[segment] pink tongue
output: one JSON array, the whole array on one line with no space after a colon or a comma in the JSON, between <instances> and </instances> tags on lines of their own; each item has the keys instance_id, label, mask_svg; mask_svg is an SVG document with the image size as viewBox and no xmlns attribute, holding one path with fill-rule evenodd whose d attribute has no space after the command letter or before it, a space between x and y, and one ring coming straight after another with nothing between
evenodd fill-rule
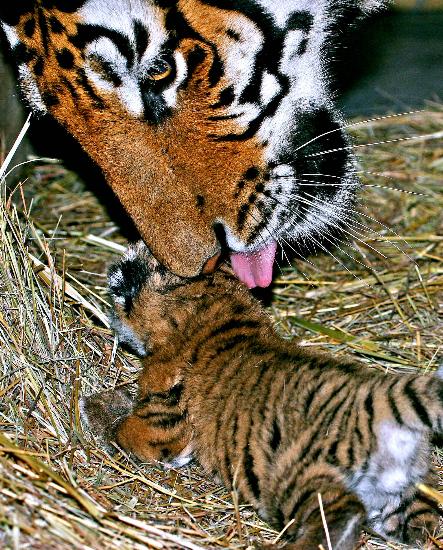
<instances>
[{"instance_id":1,"label":"pink tongue","mask_svg":"<svg viewBox=\"0 0 443 550\"><path fill-rule=\"evenodd\" d=\"M237 253L230 256L232 268L237 276L248 288L261 287L268 287L272 281L272 274L277 245L277 242L272 242L264 248L251 253Z\"/></svg>"}]
</instances>

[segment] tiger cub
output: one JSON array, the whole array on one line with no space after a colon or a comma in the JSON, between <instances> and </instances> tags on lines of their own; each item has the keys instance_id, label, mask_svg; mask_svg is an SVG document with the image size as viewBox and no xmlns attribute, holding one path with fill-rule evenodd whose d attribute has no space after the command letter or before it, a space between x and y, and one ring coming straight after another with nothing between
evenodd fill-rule
<instances>
[{"instance_id":1,"label":"tiger cub","mask_svg":"<svg viewBox=\"0 0 443 550\"><path fill-rule=\"evenodd\" d=\"M137 400L133 401L124 391L106 392L85 398L81 407L91 430L105 441L114 441L143 461L160 461L179 467L195 456L207 471L221 478L228 488L235 485L242 499L248 501L279 531L291 522L286 532L287 550L318 550L320 544L327 548L318 499L320 492L333 549L353 550L364 522L384 537L414 544L437 526L439 513L416 492L415 483L429 480L431 434L443 430L443 382L436 376L386 374L325 355L317 355L277 336L270 318L242 284L226 270L190 280L173 275L160 265L142 243L130 248L123 259L109 270L109 286L114 303L113 324L121 342L128 344L144 359Z\"/></svg>"}]
</instances>

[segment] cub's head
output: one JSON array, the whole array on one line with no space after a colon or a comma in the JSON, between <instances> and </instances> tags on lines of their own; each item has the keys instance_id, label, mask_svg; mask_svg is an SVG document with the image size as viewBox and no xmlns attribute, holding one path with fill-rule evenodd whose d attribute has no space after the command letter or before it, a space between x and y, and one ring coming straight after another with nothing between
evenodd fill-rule
<instances>
[{"instance_id":1,"label":"cub's head","mask_svg":"<svg viewBox=\"0 0 443 550\"><path fill-rule=\"evenodd\" d=\"M143 242L143 240L129 246L121 260L113 264L108 271L108 284L110 297L112 301L111 323L121 343L125 344L142 357L156 350L165 350L166 354L186 336L185 332L198 326L198 311L206 311L209 303L218 302L227 295L232 299L233 293L245 295L247 301L253 300L245 288L236 280L228 269L222 269L209 275L192 278L184 278L174 274L157 260Z\"/></svg>"},{"instance_id":2,"label":"cub's head","mask_svg":"<svg viewBox=\"0 0 443 550\"><path fill-rule=\"evenodd\" d=\"M348 212L358 183L354 175L354 162L339 113L332 106L328 84L328 52L338 27L342 35L351 22L382 4L382 0L25 0L0 3L0 20L18 66L23 91L34 111L51 114L76 138L101 169L156 257L176 274L189 277L212 268L223 247L230 255L235 273L249 286L266 286L270 282L277 243L295 248L298 242L312 242L342 223Z\"/></svg>"},{"instance_id":3,"label":"cub's head","mask_svg":"<svg viewBox=\"0 0 443 550\"><path fill-rule=\"evenodd\" d=\"M177 276L159 262L152 254L142 240L134 245L130 245L121 260L111 265L108 274L108 284L110 297L112 301L111 324L118 336L120 343L125 344L142 357L154 352L168 354L182 345L188 347L190 338L208 323L207 312L211 309L212 321L216 323L224 319L261 317L262 313L258 303L247 290L233 275L232 271L225 265L213 273L190 278Z\"/></svg>"}]
</instances>

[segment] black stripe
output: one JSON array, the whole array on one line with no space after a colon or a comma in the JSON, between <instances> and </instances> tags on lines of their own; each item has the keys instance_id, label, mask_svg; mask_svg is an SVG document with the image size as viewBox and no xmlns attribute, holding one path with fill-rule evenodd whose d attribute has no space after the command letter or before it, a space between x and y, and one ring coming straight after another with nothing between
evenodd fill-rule
<instances>
[{"instance_id":1,"label":"black stripe","mask_svg":"<svg viewBox=\"0 0 443 550\"><path fill-rule=\"evenodd\" d=\"M244 468L249 487L252 491L256 500L259 501L261 492L259 485L259 481L254 471L254 461L252 456L249 450L249 446L245 449Z\"/></svg>"},{"instance_id":2,"label":"black stripe","mask_svg":"<svg viewBox=\"0 0 443 550\"><path fill-rule=\"evenodd\" d=\"M167 13L165 23L166 29L175 36L179 36L180 39L186 38L190 38L204 44L210 48L212 53L213 61L208 74L209 85L212 87L216 86L224 74L224 66L217 49L216 45L206 39L193 28L190 25L182 13L178 9L174 2ZM190 79L189 77L185 80L187 85Z\"/></svg>"},{"instance_id":3,"label":"black stripe","mask_svg":"<svg viewBox=\"0 0 443 550\"><path fill-rule=\"evenodd\" d=\"M48 22L52 33L57 34L62 34L65 30L65 26L54 16L50 16Z\"/></svg>"},{"instance_id":4,"label":"black stripe","mask_svg":"<svg viewBox=\"0 0 443 550\"><path fill-rule=\"evenodd\" d=\"M407 383L404 389L405 394L408 398L411 405L420 419L427 427L432 428L433 425L431 420L426 409L418 397L415 391L412 387L414 380Z\"/></svg>"},{"instance_id":5,"label":"black stripe","mask_svg":"<svg viewBox=\"0 0 443 550\"><path fill-rule=\"evenodd\" d=\"M208 340L234 329L255 328L259 328L261 324L259 321L246 319L242 318L239 319L233 318L211 331L207 339Z\"/></svg>"},{"instance_id":6,"label":"black stripe","mask_svg":"<svg viewBox=\"0 0 443 550\"><path fill-rule=\"evenodd\" d=\"M49 52L49 31L48 24L43 10L39 5L38 10L38 22L40 30L42 43L45 53L48 54Z\"/></svg>"},{"instance_id":7,"label":"black stripe","mask_svg":"<svg viewBox=\"0 0 443 550\"><path fill-rule=\"evenodd\" d=\"M210 106L213 109L217 109L223 107L229 106L233 103L235 99L235 95L234 86L230 85L222 90L219 95L218 101Z\"/></svg>"},{"instance_id":8,"label":"black stripe","mask_svg":"<svg viewBox=\"0 0 443 550\"><path fill-rule=\"evenodd\" d=\"M358 440L359 444L362 444L363 440L363 436L361 432L360 428L358 424L358 413L357 416L357 421L354 428L354 431Z\"/></svg>"},{"instance_id":9,"label":"black stripe","mask_svg":"<svg viewBox=\"0 0 443 550\"><path fill-rule=\"evenodd\" d=\"M340 400L332 410L328 411L327 407L334 398L338 396L341 392L350 382L349 380L343 387L332 392L332 394L325 405L320 408L321 414L316 419L316 428L312 428L313 432L311 438L299 454L299 460L302 461L306 458L309 452L314 450L314 443L319 437L323 435L323 432L318 429L318 426L323 427L329 424L331 420L346 401L349 395L345 395L343 399Z\"/></svg>"},{"instance_id":10,"label":"black stripe","mask_svg":"<svg viewBox=\"0 0 443 550\"><path fill-rule=\"evenodd\" d=\"M247 336L241 334L237 334L232 336L226 340L211 353L209 353L205 359L205 363L202 367L202 370L216 359L219 359L219 365L216 372L213 373L212 379L212 383L206 385L206 395L209 396L220 381L220 379L226 369L226 361L221 359L221 355L227 351L233 351L237 346L242 345L248 340Z\"/></svg>"},{"instance_id":11,"label":"black stripe","mask_svg":"<svg viewBox=\"0 0 443 550\"><path fill-rule=\"evenodd\" d=\"M150 447L156 447L169 446L174 444L174 443L179 441L183 437L182 434L180 434L172 438L170 438L154 440L149 439L147 443L148 443Z\"/></svg>"},{"instance_id":12,"label":"black stripe","mask_svg":"<svg viewBox=\"0 0 443 550\"><path fill-rule=\"evenodd\" d=\"M397 383L396 379L391 385L388 390L388 402L391 409L391 411L396 421L399 425L403 425L404 423L403 419L400 412L398 408L393 394L395 387Z\"/></svg>"},{"instance_id":13,"label":"black stripe","mask_svg":"<svg viewBox=\"0 0 443 550\"><path fill-rule=\"evenodd\" d=\"M292 13L289 18L286 26L287 30L301 30L306 33L309 33L313 26L314 22L314 16L310 12L306 11L298 11Z\"/></svg>"},{"instance_id":14,"label":"black stripe","mask_svg":"<svg viewBox=\"0 0 443 550\"><path fill-rule=\"evenodd\" d=\"M204 62L206 55L205 50L201 46L197 45L191 50L186 60L187 64L187 73L184 81L180 85L180 89L186 88L194 75L196 69Z\"/></svg>"},{"instance_id":15,"label":"black stripe","mask_svg":"<svg viewBox=\"0 0 443 550\"><path fill-rule=\"evenodd\" d=\"M115 70L113 64L108 61L99 55L95 53L91 58L91 60L96 62L99 66L97 72L107 81L111 83L116 87L122 86L122 80L118 73Z\"/></svg>"},{"instance_id":16,"label":"black stripe","mask_svg":"<svg viewBox=\"0 0 443 550\"><path fill-rule=\"evenodd\" d=\"M305 399L306 399L304 405L303 413L306 417L309 413L309 411L312 403L314 399L319 393L321 389L325 384L325 381L321 380L323 381L318 381L317 385L312 389L310 391Z\"/></svg>"},{"instance_id":17,"label":"black stripe","mask_svg":"<svg viewBox=\"0 0 443 550\"><path fill-rule=\"evenodd\" d=\"M176 406L180 401L184 387L182 383L180 383L175 385L168 390L163 392L151 392L146 396L138 401L137 402L137 408L147 405L151 403L157 403L161 402L169 406Z\"/></svg>"},{"instance_id":18,"label":"black stripe","mask_svg":"<svg viewBox=\"0 0 443 550\"><path fill-rule=\"evenodd\" d=\"M34 18L29 18L25 23L23 27L24 32L25 34L28 38L32 38L35 32L36 24L36 22Z\"/></svg>"},{"instance_id":19,"label":"black stripe","mask_svg":"<svg viewBox=\"0 0 443 550\"><path fill-rule=\"evenodd\" d=\"M327 482L329 486L336 483L336 477L329 475L321 475L310 479L306 484L310 482L315 481L315 487L312 489L308 489L304 491L299 495L294 504L289 514L285 518L286 521L293 519L298 511L308 500L314 496L316 497L320 486L319 481ZM291 489L291 493L288 495L288 489L286 489L284 495L283 503L288 500L294 489L297 484L297 477L290 484Z\"/></svg>"},{"instance_id":20,"label":"black stripe","mask_svg":"<svg viewBox=\"0 0 443 550\"><path fill-rule=\"evenodd\" d=\"M38 56L33 69L36 76L41 76L43 75L44 67L44 61L43 57L39 56Z\"/></svg>"},{"instance_id":21,"label":"black stripe","mask_svg":"<svg viewBox=\"0 0 443 550\"><path fill-rule=\"evenodd\" d=\"M93 87L90 83L85 73L84 69L78 69L77 73L77 77L76 81L83 89L86 93L93 101L95 105L98 109L105 109L105 104L101 97L97 95Z\"/></svg>"},{"instance_id":22,"label":"black stripe","mask_svg":"<svg viewBox=\"0 0 443 550\"><path fill-rule=\"evenodd\" d=\"M224 75L224 65L218 53L217 49L215 45L209 42L206 43L211 47L213 57L212 64L208 72L208 81L210 87L214 87L219 83L221 79Z\"/></svg>"},{"instance_id":23,"label":"black stripe","mask_svg":"<svg viewBox=\"0 0 443 550\"><path fill-rule=\"evenodd\" d=\"M248 123L248 127L242 134L229 134L222 136L212 136L218 141L225 141L229 142L246 140L252 138L256 133L265 119L274 115L280 105L281 101L287 94L290 88L290 83L288 77L285 75L276 75L280 86L280 92L271 100L257 117Z\"/></svg>"},{"instance_id":24,"label":"black stripe","mask_svg":"<svg viewBox=\"0 0 443 550\"><path fill-rule=\"evenodd\" d=\"M154 416L151 423L152 426L158 428L169 429L174 427L185 420L187 416L186 411L181 414L172 414L166 415L162 418L158 418ZM142 418L149 419L149 415L148 417L142 416Z\"/></svg>"},{"instance_id":25,"label":"black stripe","mask_svg":"<svg viewBox=\"0 0 443 550\"><path fill-rule=\"evenodd\" d=\"M214 329L196 345L190 360L192 364L197 361L199 356L200 350L212 340L217 337L231 330L235 329L237 330L245 328L259 328L260 324L258 321L243 319L237 319L233 318ZM227 347L224 345L219 349L222 351L226 351ZM241 335L243 340L245 339L245 335ZM228 344L229 347L229 341Z\"/></svg>"},{"instance_id":26,"label":"black stripe","mask_svg":"<svg viewBox=\"0 0 443 550\"><path fill-rule=\"evenodd\" d=\"M239 118L244 115L242 114L244 113L240 113L236 114L213 116L207 117L207 120L212 121L216 121L231 120Z\"/></svg>"},{"instance_id":27,"label":"black stripe","mask_svg":"<svg viewBox=\"0 0 443 550\"><path fill-rule=\"evenodd\" d=\"M78 99L78 94L76 89L69 80L64 77L61 80L62 83L68 90L73 99L76 100Z\"/></svg>"},{"instance_id":28,"label":"black stripe","mask_svg":"<svg viewBox=\"0 0 443 550\"><path fill-rule=\"evenodd\" d=\"M23 43L19 43L18 45L13 48L12 52L17 64L28 63L37 57L37 52L35 49L27 47Z\"/></svg>"},{"instance_id":29,"label":"black stripe","mask_svg":"<svg viewBox=\"0 0 443 550\"><path fill-rule=\"evenodd\" d=\"M373 434L372 424L374 416L372 389L372 387L370 392L366 398L364 404L364 408L367 415L368 421L368 426Z\"/></svg>"},{"instance_id":30,"label":"black stripe","mask_svg":"<svg viewBox=\"0 0 443 550\"><path fill-rule=\"evenodd\" d=\"M72 44L80 49L84 49L86 45L102 37L108 38L115 46L119 52L126 60L129 68L133 66L135 58L135 54L130 41L128 37L119 32L100 25L84 24L77 24L77 34L69 37L69 39Z\"/></svg>"},{"instance_id":31,"label":"black stripe","mask_svg":"<svg viewBox=\"0 0 443 550\"><path fill-rule=\"evenodd\" d=\"M141 22L137 20L133 24L135 39L137 56L139 61L140 61L146 51L149 44L149 34L148 30Z\"/></svg>"},{"instance_id":32,"label":"black stripe","mask_svg":"<svg viewBox=\"0 0 443 550\"><path fill-rule=\"evenodd\" d=\"M281 431L279 425L278 419L276 418L275 417L272 426L271 434L270 443L269 442L271 448L274 452L277 450L280 445L281 441Z\"/></svg>"},{"instance_id":33,"label":"black stripe","mask_svg":"<svg viewBox=\"0 0 443 550\"><path fill-rule=\"evenodd\" d=\"M251 445L251 434L253 430L254 420L250 419L249 427L246 439L246 444L243 450L243 466L249 487L252 491L255 498L258 502L261 493L259 485L259 481L254 471L254 460L250 451ZM249 403L252 398L253 400L257 389L261 387L263 378L269 369L269 365L265 362L261 362L258 367L260 370L258 378L251 388L247 399Z\"/></svg>"}]
</instances>

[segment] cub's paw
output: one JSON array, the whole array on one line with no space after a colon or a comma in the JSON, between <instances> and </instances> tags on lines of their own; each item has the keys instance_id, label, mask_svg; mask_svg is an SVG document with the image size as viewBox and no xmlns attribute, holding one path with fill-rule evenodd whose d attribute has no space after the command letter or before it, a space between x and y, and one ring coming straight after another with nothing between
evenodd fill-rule
<instances>
[{"instance_id":1,"label":"cub's paw","mask_svg":"<svg viewBox=\"0 0 443 550\"><path fill-rule=\"evenodd\" d=\"M83 424L108 452L115 452L115 448L110 443L115 440L115 435L118 428L122 421L132 413L134 401L131 395L126 390L111 390L90 395L81 399L80 404L81 418Z\"/></svg>"}]
</instances>

